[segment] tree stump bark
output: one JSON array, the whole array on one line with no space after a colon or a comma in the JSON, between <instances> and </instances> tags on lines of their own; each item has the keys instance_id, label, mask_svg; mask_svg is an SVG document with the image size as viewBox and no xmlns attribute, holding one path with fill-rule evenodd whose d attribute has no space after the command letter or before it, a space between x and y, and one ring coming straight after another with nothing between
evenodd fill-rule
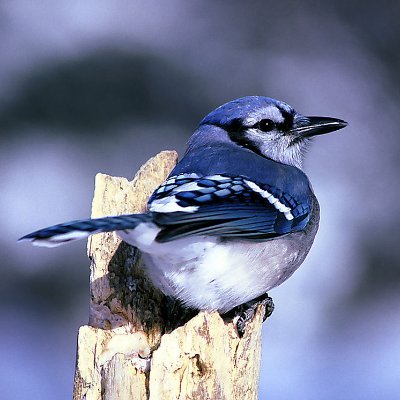
<instances>
[{"instance_id":1,"label":"tree stump bark","mask_svg":"<svg viewBox=\"0 0 400 400\"><path fill-rule=\"evenodd\" d=\"M91 261L90 272L90 303L89 324L79 329L73 399L100 400L154 400L195 399L252 400L257 398L261 351L261 330L263 310L259 309L253 321L249 324L243 337L239 338L231 322L224 321L218 313L201 312L182 326L172 329L167 310L168 303L163 295L153 287L141 269L141 258L138 250L122 242L114 232L92 235L88 242L88 254ZM144 212L148 198L157 186L165 179L176 163L177 153L170 151L165 151L152 158L141 168L132 181L100 174L96 175L95 190L92 208L92 217ZM180 310L179 315L185 312Z\"/></svg>"}]
</instances>

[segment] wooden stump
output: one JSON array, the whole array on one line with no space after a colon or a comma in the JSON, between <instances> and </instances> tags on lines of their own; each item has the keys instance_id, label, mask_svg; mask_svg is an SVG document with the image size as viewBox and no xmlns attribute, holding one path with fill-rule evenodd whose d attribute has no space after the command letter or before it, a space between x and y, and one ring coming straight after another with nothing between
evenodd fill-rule
<instances>
[{"instance_id":1,"label":"wooden stump","mask_svg":"<svg viewBox=\"0 0 400 400\"><path fill-rule=\"evenodd\" d=\"M165 311L166 299L151 283L142 271L140 254L138 250L122 242L115 233L94 234L88 241L88 254L91 261L90 272L90 304L89 325L79 328L73 399L100 400L129 400L220 399L257 399L261 351L261 330L263 310L259 309L242 339L238 337L232 324L222 320L218 313L201 312L185 324L171 331L168 315ZM93 218L109 215L136 213L145 211L147 199L158 185L166 178L176 163L177 153L170 151L165 151L152 158L141 168L132 181L100 174L96 176L92 213Z\"/></svg>"}]
</instances>

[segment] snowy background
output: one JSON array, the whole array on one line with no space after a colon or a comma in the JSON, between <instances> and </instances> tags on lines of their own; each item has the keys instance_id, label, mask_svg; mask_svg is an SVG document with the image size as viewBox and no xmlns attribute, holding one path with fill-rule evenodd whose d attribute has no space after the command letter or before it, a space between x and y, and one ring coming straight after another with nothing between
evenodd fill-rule
<instances>
[{"instance_id":1,"label":"snowy background","mask_svg":"<svg viewBox=\"0 0 400 400\"><path fill-rule=\"evenodd\" d=\"M347 129L316 139L304 164L322 206L321 228L307 261L289 281L271 293L277 310L265 324L260 399L388 400L400 398L400 236L398 211L400 150L399 76L400 60L400 3L391 1L365 2L267 1L147 1L64 0L18 1L0 1L0 157L1 257L0 302L1 330L0 386L2 399L71 399L77 328L88 321L88 264L85 241L50 250L15 243L19 236L48 225L89 216L95 173L100 172L131 178L140 165L162 149L184 150L186 140L204 115L223 102L246 95L267 95L287 102L306 115L334 116L350 122Z\"/></svg>"}]
</instances>

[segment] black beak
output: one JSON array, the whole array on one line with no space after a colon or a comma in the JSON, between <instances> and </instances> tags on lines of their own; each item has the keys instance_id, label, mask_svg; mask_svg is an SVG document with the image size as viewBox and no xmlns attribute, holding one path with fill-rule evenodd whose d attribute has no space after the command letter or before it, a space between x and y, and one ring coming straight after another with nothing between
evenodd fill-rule
<instances>
[{"instance_id":1,"label":"black beak","mask_svg":"<svg viewBox=\"0 0 400 400\"><path fill-rule=\"evenodd\" d=\"M291 131L297 133L300 137L306 138L327 133L335 131L343 128L347 126L347 122L340 119L325 117L307 116L309 117L302 117L299 121L295 122L296 127Z\"/></svg>"}]
</instances>

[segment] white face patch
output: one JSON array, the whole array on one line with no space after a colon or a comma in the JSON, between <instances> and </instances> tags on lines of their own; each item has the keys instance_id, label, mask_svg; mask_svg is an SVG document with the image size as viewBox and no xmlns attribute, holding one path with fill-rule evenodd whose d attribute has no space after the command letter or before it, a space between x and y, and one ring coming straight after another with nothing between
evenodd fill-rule
<instances>
[{"instance_id":1,"label":"white face patch","mask_svg":"<svg viewBox=\"0 0 400 400\"><path fill-rule=\"evenodd\" d=\"M308 140L305 139L293 141L298 137L289 132L284 134L277 129L273 129L267 132L262 131L257 128L257 123L264 119L270 119L278 126L286 121L283 114L288 113L294 117L297 115L291 107L285 103L280 102L277 106L273 104L258 108L251 112L243 120L243 125L248 128L242 133L246 140L259 150L262 155L273 160L289 165L294 166L301 169L303 156L306 149Z\"/></svg>"},{"instance_id":2,"label":"white face patch","mask_svg":"<svg viewBox=\"0 0 400 400\"><path fill-rule=\"evenodd\" d=\"M255 183L251 181L247 180L244 182L254 191L260 194L262 197L267 199L269 203L273 205L278 211L282 212L287 220L293 220L294 218L291 212L291 208L290 208L286 206L282 203L274 196L266 190L265 190L261 188Z\"/></svg>"},{"instance_id":3,"label":"white face patch","mask_svg":"<svg viewBox=\"0 0 400 400\"><path fill-rule=\"evenodd\" d=\"M296 143L293 143L293 136L289 135L283 135L279 132L275 130L265 133L253 128L249 128L245 133L246 138L258 148L261 154L262 154L266 157L278 162L297 167L297 168L301 169L303 156L307 148L309 139L305 139Z\"/></svg>"},{"instance_id":4,"label":"white face patch","mask_svg":"<svg viewBox=\"0 0 400 400\"><path fill-rule=\"evenodd\" d=\"M249 114L244 120L244 126L252 126L262 119L270 119L278 124L284 122L284 118L280 110L276 106L273 105L257 109L252 113Z\"/></svg>"}]
</instances>

